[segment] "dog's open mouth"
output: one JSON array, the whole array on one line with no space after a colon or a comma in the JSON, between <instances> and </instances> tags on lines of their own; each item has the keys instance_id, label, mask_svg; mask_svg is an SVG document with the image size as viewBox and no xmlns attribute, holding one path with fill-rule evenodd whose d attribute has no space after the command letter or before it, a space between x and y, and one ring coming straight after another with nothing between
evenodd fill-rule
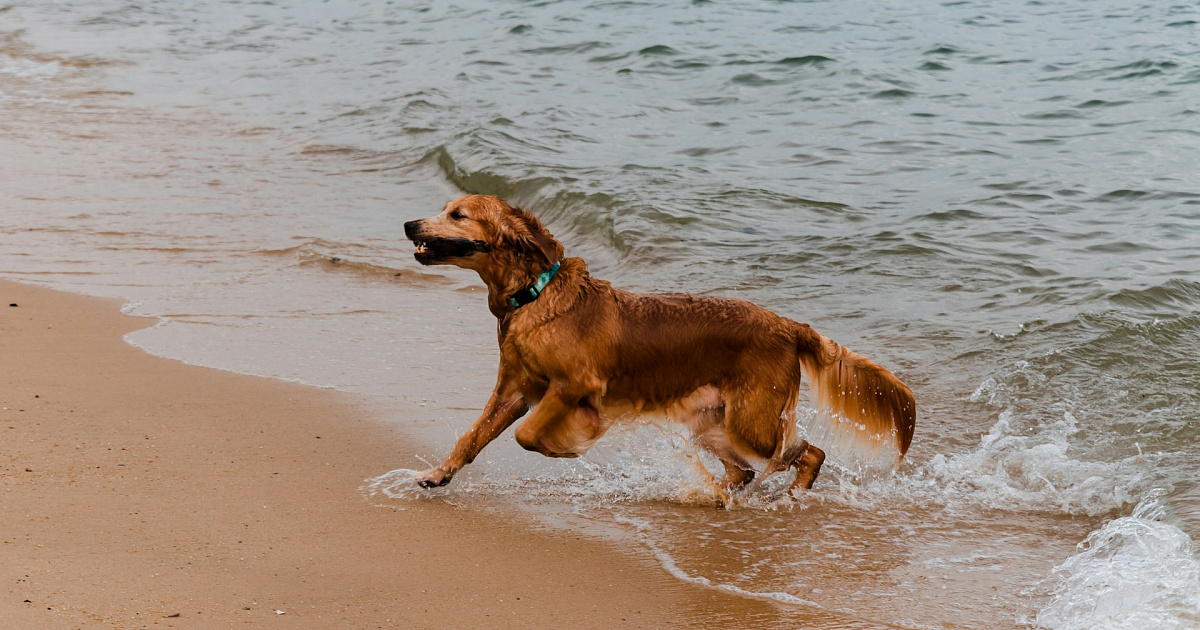
<instances>
[{"instance_id":1,"label":"dog's open mouth","mask_svg":"<svg viewBox=\"0 0 1200 630\"><path fill-rule=\"evenodd\" d=\"M491 248L488 244L482 241L456 237L450 238L442 238L441 237L412 239L416 247L414 256L417 261L425 265L433 264L441 260L453 258L463 258L478 252L488 252Z\"/></svg>"}]
</instances>

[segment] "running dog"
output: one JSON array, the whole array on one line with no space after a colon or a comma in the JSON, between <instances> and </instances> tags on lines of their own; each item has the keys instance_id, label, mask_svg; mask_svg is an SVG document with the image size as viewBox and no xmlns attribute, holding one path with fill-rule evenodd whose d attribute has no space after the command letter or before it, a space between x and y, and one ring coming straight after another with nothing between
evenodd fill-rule
<instances>
[{"instance_id":1,"label":"running dog","mask_svg":"<svg viewBox=\"0 0 1200 630\"><path fill-rule=\"evenodd\" d=\"M444 486L488 444L532 409L532 413L515 429L515 439L524 448L551 457L576 457L586 451L617 421L651 412L687 426L698 445L714 454L726 468L722 484L728 490L744 489L775 472L798 469L792 488L811 488L826 457L823 450L798 437L794 414L803 377L809 380L810 402L823 412L817 416L849 430L862 446L894 450L898 463L910 445L917 420L912 391L889 371L799 323L742 300L689 294L635 294L591 276L582 258L564 258L564 248L534 216L494 196L470 195L451 201L434 217L405 223L405 234L416 246L415 259L423 265L452 265L476 271L488 289L488 308L497 319L500 360L495 387L481 415L440 465L417 475L420 486Z\"/></svg>"}]
</instances>

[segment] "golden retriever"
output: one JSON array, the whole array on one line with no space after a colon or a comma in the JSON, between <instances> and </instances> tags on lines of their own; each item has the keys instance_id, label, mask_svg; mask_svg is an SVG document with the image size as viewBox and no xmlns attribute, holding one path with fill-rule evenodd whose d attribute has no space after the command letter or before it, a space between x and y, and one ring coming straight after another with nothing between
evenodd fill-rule
<instances>
[{"instance_id":1,"label":"golden retriever","mask_svg":"<svg viewBox=\"0 0 1200 630\"><path fill-rule=\"evenodd\" d=\"M846 425L860 443L893 449L898 462L910 445L916 422L916 406L911 390L885 368L835 343L809 327L740 299L688 294L638 294L624 291L590 275L582 258L564 258L564 248L534 216L494 196L472 195L450 201L437 216L405 223L405 233L416 245L415 259L423 265L448 264L476 271L487 287L489 309L497 319L500 360L495 387L479 419L459 439L441 465L419 474L417 482L426 487L445 485L489 443L531 409L533 413L516 428L515 438L522 447L552 457L575 457L584 452L617 421L644 413L658 413L689 428L697 444L718 457L726 469L722 484L728 490L739 489L770 474L796 467L798 474L791 488L811 488L826 456L823 450L798 438L794 414L803 377L809 379L811 400L831 423Z\"/></svg>"}]
</instances>

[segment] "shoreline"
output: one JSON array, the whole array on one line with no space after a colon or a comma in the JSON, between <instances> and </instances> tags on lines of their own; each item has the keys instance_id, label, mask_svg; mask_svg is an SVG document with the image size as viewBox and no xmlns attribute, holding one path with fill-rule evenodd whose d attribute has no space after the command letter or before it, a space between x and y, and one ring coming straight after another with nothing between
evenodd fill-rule
<instances>
[{"instance_id":1,"label":"shoreline","mask_svg":"<svg viewBox=\"0 0 1200 630\"><path fill-rule=\"evenodd\" d=\"M154 321L120 314L119 303L0 279L0 508L0 616L22 627L223 627L247 624L294 628L570 627L574 628L775 626L784 618L796 621L797 611L676 580L647 555L580 534L547 530L516 513L481 513L435 500L380 506L361 493L365 480L407 464L404 428L373 418L363 396L190 365L146 354L121 337Z\"/></svg>"}]
</instances>

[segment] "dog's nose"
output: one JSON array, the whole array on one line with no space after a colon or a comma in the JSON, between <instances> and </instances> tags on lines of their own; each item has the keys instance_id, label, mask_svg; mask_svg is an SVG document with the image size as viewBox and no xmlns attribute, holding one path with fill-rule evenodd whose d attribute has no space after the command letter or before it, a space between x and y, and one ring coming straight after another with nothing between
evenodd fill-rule
<instances>
[{"instance_id":1,"label":"dog's nose","mask_svg":"<svg viewBox=\"0 0 1200 630\"><path fill-rule=\"evenodd\" d=\"M421 220L412 220L414 221L409 221L404 224L404 228L406 236L411 239L415 237L420 228Z\"/></svg>"}]
</instances>

